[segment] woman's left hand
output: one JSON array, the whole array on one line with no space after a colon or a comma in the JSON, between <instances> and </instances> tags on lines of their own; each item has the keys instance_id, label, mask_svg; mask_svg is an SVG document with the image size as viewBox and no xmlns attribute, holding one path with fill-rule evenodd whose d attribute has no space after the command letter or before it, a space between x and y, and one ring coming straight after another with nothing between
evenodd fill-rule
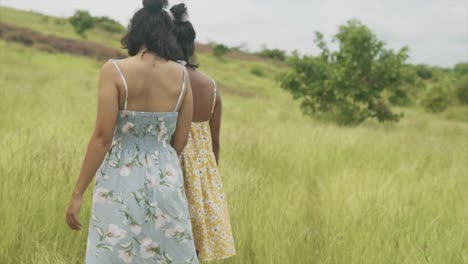
<instances>
[{"instance_id":1,"label":"woman's left hand","mask_svg":"<svg viewBox=\"0 0 468 264\"><path fill-rule=\"evenodd\" d=\"M66 213L66 221L69 227L74 230L78 230L77 231L81 229L81 224L79 220L79 214L82 204L82 197L72 197L69 203Z\"/></svg>"}]
</instances>

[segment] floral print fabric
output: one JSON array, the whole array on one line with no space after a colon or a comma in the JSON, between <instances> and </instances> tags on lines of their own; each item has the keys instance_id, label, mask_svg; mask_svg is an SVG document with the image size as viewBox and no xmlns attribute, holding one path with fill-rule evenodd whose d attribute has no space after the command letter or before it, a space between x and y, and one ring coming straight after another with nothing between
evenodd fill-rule
<instances>
[{"instance_id":1,"label":"floral print fabric","mask_svg":"<svg viewBox=\"0 0 468 264\"><path fill-rule=\"evenodd\" d=\"M210 130L209 122L200 122L196 123L192 123L191 133L188 144L182 154L182 161L185 185L189 206L194 235L195 244L201 260L206 261L218 259L223 259L235 255L235 246L229 216L227 203L212 147L212 140Z\"/></svg>"},{"instance_id":2,"label":"floral print fabric","mask_svg":"<svg viewBox=\"0 0 468 264\"><path fill-rule=\"evenodd\" d=\"M158 113L122 111L119 116L113 144L100 168L97 173L92 206L92 217L90 222L86 258L87 264L144 263L179 264L194 264L198 263L193 237L181 168L176 152L170 145L170 141L175 130L178 113Z\"/></svg>"}]
</instances>

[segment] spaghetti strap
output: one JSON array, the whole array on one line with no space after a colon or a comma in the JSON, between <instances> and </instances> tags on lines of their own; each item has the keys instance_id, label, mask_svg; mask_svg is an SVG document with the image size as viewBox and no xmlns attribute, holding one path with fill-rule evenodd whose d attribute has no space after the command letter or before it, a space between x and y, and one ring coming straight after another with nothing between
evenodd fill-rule
<instances>
[{"instance_id":1,"label":"spaghetti strap","mask_svg":"<svg viewBox=\"0 0 468 264\"><path fill-rule=\"evenodd\" d=\"M209 119L211 119L211 118L214 113L215 108L216 104L217 92L217 86L215 80L212 79L212 80L214 87L214 95L213 100L212 107Z\"/></svg>"},{"instance_id":2,"label":"spaghetti strap","mask_svg":"<svg viewBox=\"0 0 468 264\"><path fill-rule=\"evenodd\" d=\"M110 60L117 70L119 74L120 75L124 85L125 89L125 97L124 110L127 110L128 98L128 86L125 78L122 71L121 70L117 63L114 59L112 59Z\"/></svg>"},{"instance_id":3,"label":"spaghetti strap","mask_svg":"<svg viewBox=\"0 0 468 264\"><path fill-rule=\"evenodd\" d=\"M174 112L178 112L180 108L182 101L183 97L184 98L186 87L186 74L185 67L182 67L183 76L182 81L182 86L180 95L177 102L176 106L174 110Z\"/></svg>"}]
</instances>

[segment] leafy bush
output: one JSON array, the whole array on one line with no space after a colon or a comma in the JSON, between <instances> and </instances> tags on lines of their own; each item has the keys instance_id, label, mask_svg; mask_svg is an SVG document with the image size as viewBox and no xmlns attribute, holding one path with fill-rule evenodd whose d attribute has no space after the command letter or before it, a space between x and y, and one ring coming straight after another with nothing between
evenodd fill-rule
<instances>
[{"instance_id":1,"label":"leafy bush","mask_svg":"<svg viewBox=\"0 0 468 264\"><path fill-rule=\"evenodd\" d=\"M74 15L69 20L72 25L77 33L83 38L86 38L86 31L93 28L95 25L95 20L90 14L88 11L81 10L77 10Z\"/></svg>"},{"instance_id":2,"label":"leafy bush","mask_svg":"<svg viewBox=\"0 0 468 264\"><path fill-rule=\"evenodd\" d=\"M252 65L250 70L251 74L252 74L259 77L263 77L265 74L263 67L257 64L253 64L255 65Z\"/></svg>"},{"instance_id":3,"label":"leafy bush","mask_svg":"<svg viewBox=\"0 0 468 264\"><path fill-rule=\"evenodd\" d=\"M427 65L419 64L421 65L416 65L414 66L416 71L417 76L425 80L431 79L433 77L433 73L431 69Z\"/></svg>"},{"instance_id":4,"label":"leafy bush","mask_svg":"<svg viewBox=\"0 0 468 264\"><path fill-rule=\"evenodd\" d=\"M448 68L445 68L437 66L431 66L432 76L431 81L436 82L448 82L453 77L452 70Z\"/></svg>"},{"instance_id":5,"label":"leafy bush","mask_svg":"<svg viewBox=\"0 0 468 264\"><path fill-rule=\"evenodd\" d=\"M445 111L451 103L450 97L450 93L440 85L435 85L429 89L424 97L422 101L422 106L428 111L434 113L439 113Z\"/></svg>"},{"instance_id":6,"label":"leafy bush","mask_svg":"<svg viewBox=\"0 0 468 264\"><path fill-rule=\"evenodd\" d=\"M263 50L258 53L257 54L262 57L276 59L274 60L285 61L286 59L286 52L282 50L278 49L272 49L264 48Z\"/></svg>"},{"instance_id":7,"label":"leafy bush","mask_svg":"<svg viewBox=\"0 0 468 264\"><path fill-rule=\"evenodd\" d=\"M453 71L454 71L454 73L460 76L467 75L468 75L468 63L458 63L460 64L456 64Z\"/></svg>"},{"instance_id":8,"label":"leafy bush","mask_svg":"<svg viewBox=\"0 0 468 264\"><path fill-rule=\"evenodd\" d=\"M402 114L392 113L387 99L383 96L385 91L391 94L406 82L404 75L404 63L407 58L407 47L397 52L385 48L385 43L379 41L371 30L356 20L351 20L341 26L338 33L334 37L334 41L339 42L340 49L334 52L330 51L321 33L317 32L315 41L322 54L318 57L305 56L301 57L296 53L287 61L291 69L286 73L281 82L281 87L292 93L294 99L302 99L301 107L304 113L309 115L318 114L326 114L341 125L351 125L358 124L370 118L376 118L379 122L390 121L398 121Z\"/></svg>"},{"instance_id":9,"label":"leafy bush","mask_svg":"<svg viewBox=\"0 0 468 264\"><path fill-rule=\"evenodd\" d=\"M228 47L222 44L217 44L213 49L213 55L218 58L221 58L229 52L231 50Z\"/></svg>"},{"instance_id":10,"label":"leafy bush","mask_svg":"<svg viewBox=\"0 0 468 264\"><path fill-rule=\"evenodd\" d=\"M388 100L392 105L401 106L407 106L413 104L421 91L424 90L426 82L420 78L419 78L413 65L405 65L401 72L401 76L404 81L404 84L395 87L393 90L387 91L388 95Z\"/></svg>"},{"instance_id":11,"label":"leafy bush","mask_svg":"<svg viewBox=\"0 0 468 264\"><path fill-rule=\"evenodd\" d=\"M462 104L468 104L468 75L466 75L460 80L456 86L456 94L459 100Z\"/></svg>"},{"instance_id":12,"label":"leafy bush","mask_svg":"<svg viewBox=\"0 0 468 264\"><path fill-rule=\"evenodd\" d=\"M105 31L112 33L124 33L126 32L126 28L118 22L108 17L103 16L105 17L96 17L95 20L95 26Z\"/></svg>"}]
</instances>

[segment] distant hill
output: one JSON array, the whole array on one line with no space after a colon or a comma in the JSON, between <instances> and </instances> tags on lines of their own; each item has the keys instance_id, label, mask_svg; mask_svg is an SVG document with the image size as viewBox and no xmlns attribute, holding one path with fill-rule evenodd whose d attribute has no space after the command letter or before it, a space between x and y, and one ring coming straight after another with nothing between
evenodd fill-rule
<instances>
[{"instance_id":1,"label":"distant hill","mask_svg":"<svg viewBox=\"0 0 468 264\"><path fill-rule=\"evenodd\" d=\"M35 12L25 11L0 6L0 38L10 41L18 42L29 45L44 51L53 52L62 52L80 55L93 56L100 58L110 55L114 57L121 57L126 52L121 49L120 41L123 34L108 32L99 28L90 29L88 40L83 40L74 30L66 18L50 16ZM273 63L278 63L273 60L242 51L235 50L228 53L227 56L243 60ZM200 53L211 54L213 50L213 45L208 44L196 43L196 50Z\"/></svg>"}]
</instances>

